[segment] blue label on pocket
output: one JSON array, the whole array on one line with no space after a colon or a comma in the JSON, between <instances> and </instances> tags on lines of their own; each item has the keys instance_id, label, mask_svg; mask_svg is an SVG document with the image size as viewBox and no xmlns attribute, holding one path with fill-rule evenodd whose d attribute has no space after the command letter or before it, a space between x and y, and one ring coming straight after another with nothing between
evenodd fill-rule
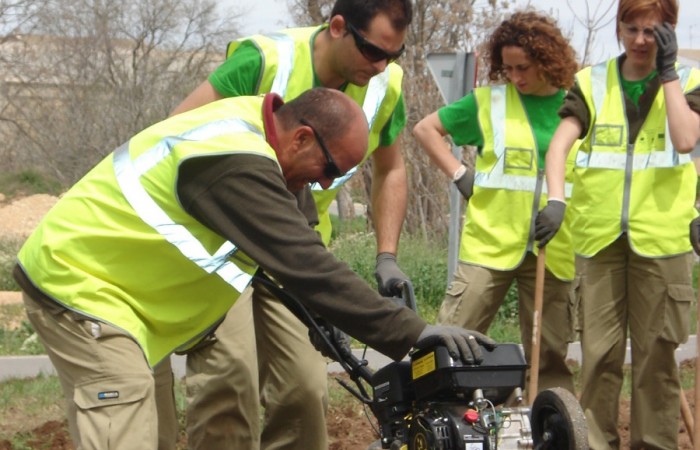
<instances>
[{"instance_id":1,"label":"blue label on pocket","mask_svg":"<svg viewBox=\"0 0 700 450\"><path fill-rule=\"evenodd\" d=\"M106 391L104 392L99 392L98 395L98 399L101 400L115 399L119 397L119 392L117 391Z\"/></svg>"}]
</instances>

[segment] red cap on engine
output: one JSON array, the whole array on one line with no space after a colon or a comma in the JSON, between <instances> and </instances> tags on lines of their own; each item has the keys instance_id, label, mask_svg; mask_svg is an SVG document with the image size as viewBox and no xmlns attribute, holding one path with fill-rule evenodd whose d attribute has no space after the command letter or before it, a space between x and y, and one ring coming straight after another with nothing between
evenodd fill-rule
<instances>
[{"instance_id":1,"label":"red cap on engine","mask_svg":"<svg viewBox=\"0 0 700 450\"><path fill-rule=\"evenodd\" d=\"M474 423L478 421L479 419L479 415L477 411L473 409L468 409L464 414L463 419L468 423Z\"/></svg>"}]
</instances>

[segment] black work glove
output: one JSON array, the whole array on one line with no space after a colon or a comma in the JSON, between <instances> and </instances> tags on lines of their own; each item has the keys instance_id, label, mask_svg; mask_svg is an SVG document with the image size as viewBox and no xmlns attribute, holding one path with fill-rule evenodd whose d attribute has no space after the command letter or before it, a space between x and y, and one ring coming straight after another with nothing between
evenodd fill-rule
<instances>
[{"instance_id":1,"label":"black work glove","mask_svg":"<svg viewBox=\"0 0 700 450\"><path fill-rule=\"evenodd\" d=\"M693 248L696 254L700 255L700 216L693 219L690 223L690 241Z\"/></svg>"},{"instance_id":2,"label":"black work glove","mask_svg":"<svg viewBox=\"0 0 700 450\"><path fill-rule=\"evenodd\" d=\"M471 168L467 168L465 172L461 177L454 181L455 185L465 200L469 200L473 193L474 175L474 170Z\"/></svg>"},{"instance_id":3,"label":"black work glove","mask_svg":"<svg viewBox=\"0 0 700 450\"><path fill-rule=\"evenodd\" d=\"M396 256L388 252L378 253L376 260L375 275L378 286L378 290L381 295L389 297L401 295L401 284L406 281L410 281L409 277L404 274L398 266L396 260Z\"/></svg>"},{"instance_id":4,"label":"black work glove","mask_svg":"<svg viewBox=\"0 0 700 450\"><path fill-rule=\"evenodd\" d=\"M656 61L656 67L659 78L662 83L675 80L679 78L675 68L678 48L675 31L670 23L664 22L663 24L654 26L654 35L657 46Z\"/></svg>"},{"instance_id":5,"label":"black work glove","mask_svg":"<svg viewBox=\"0 0 700 450\"><path fill-rule=\"evenodd\" d=\"M558 200L549 200L546 206L537 215L535 223L535 240L539 241L538 247L541 248L545 246L555 235L561 226L563 221L566 207L566 203Z\"/></svg>"},{"instance_id":6,"label":"black work glove","mask_svg":"<svg viewBox=\"0 0 700 450\"><path fill-rule=\"evenodd\" d=\"M445 326L427 325L419 336L417 341L413 346L419 349L430 348L441 344L446 346L451 357L456 360L460 360L467 364L480 364L483 360L482 345L490 350L496 347L496 342L487 336L475 331L467 330L463 328L455 326Z\"/></svg>"},{"instance_id":7,"label":"black work glove","mask_svg":"<svg viewBox=\"0 0 700 450\"><path fill-rule=\"evenodd\" d=\"M351 352L350 341L350 337L344 332L330 324L321 318L314 319L324 335L331 341L338 352L341 356L349 354ZM334 353L329 349L328 345L315 328L309 326L309 338L314 348L320 352L324 356L329 358L336 359Z\"/></svg>"}]
</instances>

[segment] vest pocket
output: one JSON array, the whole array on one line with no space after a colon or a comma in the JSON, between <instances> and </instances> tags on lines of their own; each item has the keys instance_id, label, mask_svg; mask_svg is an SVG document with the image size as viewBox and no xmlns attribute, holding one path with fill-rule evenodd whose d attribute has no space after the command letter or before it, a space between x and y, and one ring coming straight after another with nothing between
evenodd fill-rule
<instances>
[{"instance_id":1,"label":"vest pocket","mask_svg":"<svg viewBox=\"0 0 700 450\"><path fill-rule=\"evenodd\" d=\"M618 125L595 124L592 134L591 144L595 146L603 146L620 147L623 142L623 126Z\"/></svg>"},{"instance_id":2,"label":"vest pocket","mask_svg":"<svg viewBox=\"0 0 700 450\"><path fill-rule=\"evenodd\" d=\"M520 171L531 171L534 163L534 153L533 149L508 147L505 150L504 169L504 173L523 173Z\"/></svg>"},{"instance_id":3,"label":"vest pocket","mask_svg":"<svg viewBox=\"0 0 700 450\"><path fill-rule=\"evenodd\" d=\"M689 335L690 317L690 306L694 297L694 291L691 286L684 284L669 284L667 290L668 295L665 300L664 311L664 323L661 338L674 343L680 344L686 341Z\"/></svg>"}]
</instances>

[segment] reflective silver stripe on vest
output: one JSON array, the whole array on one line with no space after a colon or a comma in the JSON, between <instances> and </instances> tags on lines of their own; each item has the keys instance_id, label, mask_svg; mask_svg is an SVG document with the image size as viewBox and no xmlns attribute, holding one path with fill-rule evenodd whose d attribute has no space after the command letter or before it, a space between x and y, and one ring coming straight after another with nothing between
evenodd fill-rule
<instances>
[{"instance_id":1,"label":"reflective silver stripe on vest","mask_svg":"<svg viewBox=\"0 0 700 450\"><path fill-rule=\"evenodd\" d=\"M387 92L389 85L391 65L388 65L385 71L371 78L368 86L362 108L367 120L369 128L371 131ZM355 166L342 176L335 179L328 189L337 189L349 180L358 170L358 166ZM312 190L324 190L319 183L314 183L310 186ZM377 132L381 133L381 129Z\"/></svg>"},{"instance_id":2,"label":"reflective silver stripe on vest","mask_svg":"<svg viewBox=\"0 0 700 450\"><path fill-rule=\"evenodd\" d=\"M384 72L378 74L371 78L368 84L367 91L363 103L362 108L367 120L369 129L371 130L373 126L384 99L388 90L390 78L391 65L389 65Z\"/></svg>"},{"instance_id":3,"label":"reflective silver stripe on vest","mask_svg":"<svg viewBox=\"0 0 700 450\"><path fill-rule=\"evenodd\" d=\"M538 178L534 175L509 175L504 172L506 164L506 125L506 85L501 85L491 86L491 112L490 117L493 134L493 151L498 160L489 172L479 172L475 174L474 184L482 188L518 191L536 192L538 187ZM565 183L565 196L571 197L572 187L571 183ZM547 192L545 184L542 189L543 194ZM531 149L533 153L537 149Z\"/></svg>"},{"instance_id":4,"label":"reflective silver stripe on vest","mask_svg":"<svg viewBox=\"0 0 700 450\"><path fill-rule=\"evenodd\" d=\"M227 260L238 248L232 243L226 241L213 255L209 254L204 246L184 226L173 221L145 190L138 178L171 154L173 146L180 142L188 140L198 141L234 132L251 132L262 136L261 132L251 124L237 119L227 119L209 123L177 136L170 136L163 139L154 146L132 161L128 149L128 141L113 152L113 163L116 177L123 194L138 216L156 231L167 241L173 245L186 257L208 273L215 273L241 293L251 282L253 276L244 272L233 263Z\"/></svg>"},{"instance_id":5,"label":"reflective silver stripe on vest","mask_svg":"<svg viewBox=\"0 0 700 450\"><path fill-rule=\"evenodd\" d=\"M631 170L639 170L651 168L666 168L673 167L691 162L690 154L681 154L676 152L672 142L668 122L666 118L665 133L665 150L643 153L625 152L610 152L592 151L588 152L578 151L576 162L577 167L622 170L626 169L628 154L632 155ZM591 73L592 98L596 112L596 119L600 117L607 90L607 62L593 67ZM690 74L690 68L685 66L678 66L678 72L681 85L684 90ZM594 124L593 134L597 127L613 127L622 129L622 125L606 124ZM621 148L626 143L619 143ZM619 100L624 102L623 97Z\"/></svg>"},{"instance_id":6,"label":"reflective silver stripe on vest","mask_svg":"<svg viewBox=\"0 0 700 450\"><path fill-rule=\"evenodd\" d=\"M591 74L592 94L594 105L602 105L607 92L607 63L602 63L592 67ZM596 107L598 113L601 111ZM624 104L623 109L624 111Z\"/></svg>"},{"instance_id":7,"label":"reflective silver stripe on vest","mask_svg":"<svg viewBox=\"0 0 700 450\"><path fill-rule=\"evenodd\" d=\"M274 41L277 47L278 67L270 91L279 95L284 98L285 96L291 74L294 66L295 54L295 44L293 39L288 35L281 33L272 33L265 35Z\"/></svg>"}]
</instances>

